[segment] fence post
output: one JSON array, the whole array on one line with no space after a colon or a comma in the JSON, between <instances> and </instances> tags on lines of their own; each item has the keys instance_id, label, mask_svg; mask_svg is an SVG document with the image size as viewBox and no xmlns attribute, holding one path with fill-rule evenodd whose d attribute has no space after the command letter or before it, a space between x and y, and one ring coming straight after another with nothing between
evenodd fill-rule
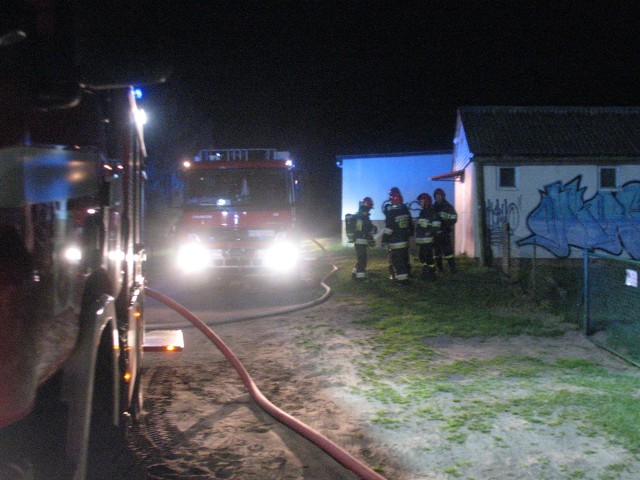
<instances>
[{"instance_id":1,"label":"fence post","mask_svg":"<svg viewBox=\"0 0 640 480\"><path fill-rule=\"evenodd\" d=\"M502 271L509 279L510 275L511 252L510 237L510 228L508 222L502 222L501 240L502 246Z\"/></svg>"},{"instance_id":2,"label":"fence post","mask_svg":"<svg viewBox=\"0 0 640 480\"><path fill-rule=\"evenodd\" d=\"M589 334L589 250L586 248L584 248L583 275L583 309L584 317L583 315L584 332L585 336Z\"/></svg>"},{"instance_id":3,"label":"fence post","mask_svg":"<svg viewBox=\"0 0 640 480\"><path fill-rule=\"evenodd\" d=\"M533 299L537 304L537 293L536 274L537 252L536 247L536 243L533 243L533 247L532 270L532 277L533 295Z\"/></svg>"}]
</instances>

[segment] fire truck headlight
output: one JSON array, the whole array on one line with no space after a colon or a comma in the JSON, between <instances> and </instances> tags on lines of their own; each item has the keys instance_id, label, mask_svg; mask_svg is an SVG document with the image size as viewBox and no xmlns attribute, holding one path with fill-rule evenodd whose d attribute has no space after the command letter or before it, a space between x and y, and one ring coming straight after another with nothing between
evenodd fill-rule
<instances>
[{"instance_id":1,"label":"fire truck headlight","mask_svg":"<svg viewBox=\"0 0 640 480\"><path fill-rule=\"evenodd\" d=\"M266 250L264 257L264 263L267 267L278 271L285 272L293 270L297 265L299 261L299 250L295 244L288 242L279 242Z\"/></svg>"},{"instance_id":2,"label":"fire truck headlight","mask_svg":"<svg viewBox=\"0 0 640 480\"><path fill-rule=\"evenodd\" d=\"M64 251L64 258L70 263L75 265L79 264L82 258L82 251L79 246L73 245L69 245Z\"/></svg>"},{"instance_id":3,"label":"fire truck headlight","mask_svg":"<svg viewBox=\"0 0 640 480\"><path fill-rule=\"evenodd\" d=\"M204 269L207 265L209 257L209 253L205 247L197 243L188 243L180 246L177 256L177 264L182 271L186 273L193 273Z\"/></svg>"}]
</instances>

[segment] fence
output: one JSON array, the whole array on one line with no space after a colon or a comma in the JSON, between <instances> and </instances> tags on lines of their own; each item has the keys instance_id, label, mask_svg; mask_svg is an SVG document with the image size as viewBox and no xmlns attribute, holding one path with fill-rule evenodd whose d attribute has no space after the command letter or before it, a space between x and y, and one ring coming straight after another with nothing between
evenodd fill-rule
<instances>
[{"instance_id":1,"label":"fence","mask_svg":"<svg viewBox=\"0 0 640 480\"><path fill-rule=\"evenodd\" d=\"M512 283L519 283L525 292L531 293L535 300L538 296L538 262L536 245L529 245L521 247L516 244L520 238L512 233L509 222L502 222L502 223L491 225L489 229L489 241L492 253L491 264L502 274L504 279Z\"/></svg>"},{"instance_id":2,"label":"fence","mask_svg":"<svg viewBox=\"0 0 640 480\"><path fill-rule=\"evenodd\" d=\"M515 236L508 223L504 222L489 230L489 240L493 251L492 265L502 274L506 281L518 284L537 301L544 302L573 322L584 325L584 332L591 341L634 364L640 367L640 295L639 284L640 261L618 258L585 250L583 260L563 258L543 259L538 258L535 245L518 246L519 237Z\"/></svg>"},{"instance_id":3,"label":"fence","mask_svg":"<svg viewBox=\"0 0 640 480\"><path fill-rule=\"evenodd\" d=\"M491 263L501 274L505 280L512 284L517 284L537 302L543 302L555 312L564 315L567 321L578 323L582 321L582 261L574 258L540 258L538 248L534 245L518 246L518 241L524 238L514 234L507 222L492 225L489 231L489 241L492 253Z\"/></svg>"},{"instance_id":4,"label":"fence","mask_svg":"<svg viewBox=\"0 0 640 480\"><path fill-rule=\"evenodd\" d=\"M638 288L638 273L640 269L640 262L612 257L585 251L584 264L584 326L587 337L595 343L640 367L640 292Z\"/></svg>"}]
</instances>

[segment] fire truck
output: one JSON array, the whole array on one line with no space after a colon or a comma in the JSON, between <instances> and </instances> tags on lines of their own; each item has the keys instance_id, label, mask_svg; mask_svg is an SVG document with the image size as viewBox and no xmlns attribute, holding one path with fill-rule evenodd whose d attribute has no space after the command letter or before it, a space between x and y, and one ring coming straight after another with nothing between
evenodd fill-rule
<instances>
[{"instance_id":1,"label":"fire truck","mask_svg":"<svg viewBox=\"0 0 640 480\"><path fill-rule=\"evenodd\" d=\"M268 148L212 149L201 150L192 161L185 161L181 168L183 187L181 211L175 230L177 267L186 275L207 272L252 274L289 274L299 272L300 244L296 230L296 207L300 198L300 180L289 152Z\"/></svg>"},{"instance_id":2,"label":"fire truck","mask_svg":"<svg viewBox=\"0 0 640 480\"><path fill-rule=\"evenodd\" d=\"M14 1L15 10L4 11L0 24L0 336L0 478L57 479L109 478L109 473L99 474L96 464L99 460L128 422L137 418L142 408L142 364L144 333L144 248L142 230L145 147L142 120L132 82L161 82L169 70L146 68L132 72L133 63L116 56L107 57L110 34L97 38L93 29L110 6L96 7L92 2Z\"/></svg>"}]
</instances>

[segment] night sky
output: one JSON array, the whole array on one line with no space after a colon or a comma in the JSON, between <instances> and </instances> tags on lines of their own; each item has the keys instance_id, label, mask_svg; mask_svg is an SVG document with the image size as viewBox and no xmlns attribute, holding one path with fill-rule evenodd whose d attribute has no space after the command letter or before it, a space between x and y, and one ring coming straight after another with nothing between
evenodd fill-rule
<instances>
[{"instance_id":1,"label":"night sky","mask_svg":"<svg viewBox=\"0 0 640 480\"><path fill-rule=\"evenodd\" d=\"M337 2L220 2L191 0L166 7L167 31L157 33L172 58L173 73L166 85L148 88L143 104L151 119L147 127L150 173L153 185L183 155L191 155L203 147L272 147L290 150L310 175L311 197L326 197L327 209L339 208L340 173L335 164L335 155L451 149L455 123L455 108L464 105L639 105L640 59L638 17L627 3L555 1L535 2L402 2L353 1Z\"/></svg>"}]
</instances>

